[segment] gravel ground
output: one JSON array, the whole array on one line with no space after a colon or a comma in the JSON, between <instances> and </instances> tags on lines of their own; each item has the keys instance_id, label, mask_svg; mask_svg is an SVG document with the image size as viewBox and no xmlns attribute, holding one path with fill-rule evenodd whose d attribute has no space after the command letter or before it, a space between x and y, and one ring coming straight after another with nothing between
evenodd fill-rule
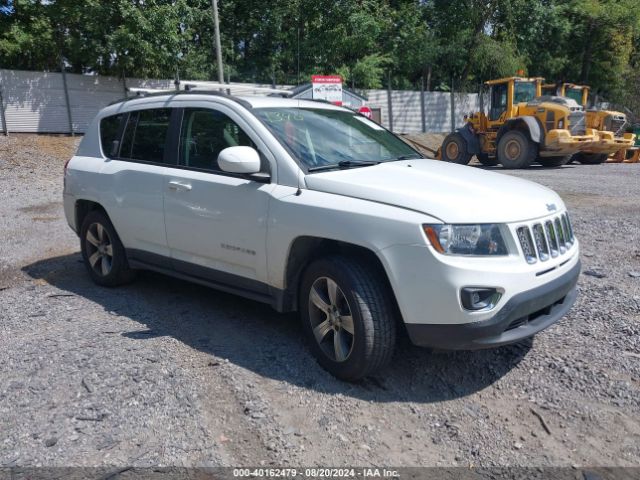
<instances>
[{"instance_id":1,"label":"gravel ground","mask_svg":"<svg viewBox=\"0 0 640 480\"><path fill-rule=\"evenodd\" d=\"M504 466L640 466L640 279L631 275L640 271L640 165L567 166L560 169L535 168L508 173L540 182L558 191L571 209L575 230L581 241L583 269L578 302L566 318L531 341L494 350L450 353L434 352L401 343L392 366L360 384L344 384L324 372L305 349L295 316L278 314L263 305L152 273L143 273L134 284L113 290L92 285L79 258L77 238L65 223L61 202L62 164L73 149L74 139L15 135L0 140L0 466L151 466L285 465Z\"/></svg>"}]
</instances>

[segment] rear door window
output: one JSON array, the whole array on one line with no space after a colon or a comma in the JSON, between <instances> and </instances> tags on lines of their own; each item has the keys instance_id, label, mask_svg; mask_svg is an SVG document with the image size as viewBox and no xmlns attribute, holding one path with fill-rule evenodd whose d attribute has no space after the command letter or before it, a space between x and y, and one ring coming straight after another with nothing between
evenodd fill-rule
<instances>
[{"instance_id":1,"label":"rear door window","mask_svg":"<svg viewBox=\"0 0 640 480\"><path fill-rule=\"evenodd\" d=\"M124 113L103 118L100 122L100 137L103 154L107 157L113 157L114 146L117 153L118 145L114 145L114 142L119 141L121 123L126 115Z\"/></svg>"},{"instance_id":2,"label":"rear door window","mask_svg":"<svg viewBox=\"0 0 640 480\"><path fill-rule=\"evenodd\" d=\"M120 152L120 157L128 159L152 162L163 163L165 156L165 150L168 138L168 134L171 114L171 109L151 109L132 112L129 115L122 142L122 146Z\"/></svg>"}]
</instances>

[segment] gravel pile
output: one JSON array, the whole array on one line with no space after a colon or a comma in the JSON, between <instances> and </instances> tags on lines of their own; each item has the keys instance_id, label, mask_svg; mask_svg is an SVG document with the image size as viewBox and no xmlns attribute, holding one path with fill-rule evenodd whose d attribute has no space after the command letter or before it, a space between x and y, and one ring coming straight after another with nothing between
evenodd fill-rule
<instances>
[{"instance_id":1,"label":"gravel pile","mask_svg":"<svg viewBox=\"0 0 640 480\"><path fill-rule=\"evenodd\" d=\"M65 223L61 202L62 170L66 154L75 140L0 136L0 460L0 466L193 466L246 465L542 466L601 465L640 466L640 275L640 169L638 165L569 166L553 170L537 168L507 173L534 180L558 191L568 204L582 251L583 271L577 304L563 321L530 341L518 345L478 352L433 352L402 343L390 368L358 384L344 384L324 372L307 353L295 316L277 314L266 306L159 275L144 272L134 284L118 289L103 289L91 284L78 255L78 240Z\"/></svg>"}]
</instances>

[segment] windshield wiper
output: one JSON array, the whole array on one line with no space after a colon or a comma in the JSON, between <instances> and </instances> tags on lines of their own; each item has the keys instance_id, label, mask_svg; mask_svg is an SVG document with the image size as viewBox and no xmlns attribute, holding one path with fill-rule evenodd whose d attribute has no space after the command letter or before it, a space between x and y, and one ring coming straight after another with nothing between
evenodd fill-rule
<instances>
[{"instance_id":1,"label":"windshield wiper","mask_svg":"<svg viewBox=\"0 0 640 480\"><path fill-rule=\"evenodd\" d=\"M426 157L419 156L415 156L420 154L412 154L410 155L404 155L388 160L389 161L398 161L414 159L423 159Z\"/></svg>"},{"instance_id":2,"label":"windshield wiper","mask_svg":"<svg viewBox=\"0 0 640 480\"><path fill-rule=\"evenodd\" d=\"M382 162L377 161L360 161L347 160L332 164L312 167L308 168L308 171L311 172L327 170L339 168L340 169L346 169L356 167L376 165Z\"/></svg>"}]
</instances>

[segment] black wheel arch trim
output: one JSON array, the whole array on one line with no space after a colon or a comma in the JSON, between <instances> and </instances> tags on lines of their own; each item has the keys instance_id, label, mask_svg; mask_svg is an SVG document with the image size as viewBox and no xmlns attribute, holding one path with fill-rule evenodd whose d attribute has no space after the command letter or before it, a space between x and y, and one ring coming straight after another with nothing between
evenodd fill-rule
<instances>
[{"instance_id":1,"label":"black wheel arch trim","mask_svg":"<svg viewBox=\"0 0 640 480\"><path fill-rule=\"evenodd\" d=\"M465 140L467 153L474 155L481 152L480 145L478 137L472 130L472 126L468 123L462 127L454 131L460 134L463 138Z\"/></svg>"}]
</instances>

